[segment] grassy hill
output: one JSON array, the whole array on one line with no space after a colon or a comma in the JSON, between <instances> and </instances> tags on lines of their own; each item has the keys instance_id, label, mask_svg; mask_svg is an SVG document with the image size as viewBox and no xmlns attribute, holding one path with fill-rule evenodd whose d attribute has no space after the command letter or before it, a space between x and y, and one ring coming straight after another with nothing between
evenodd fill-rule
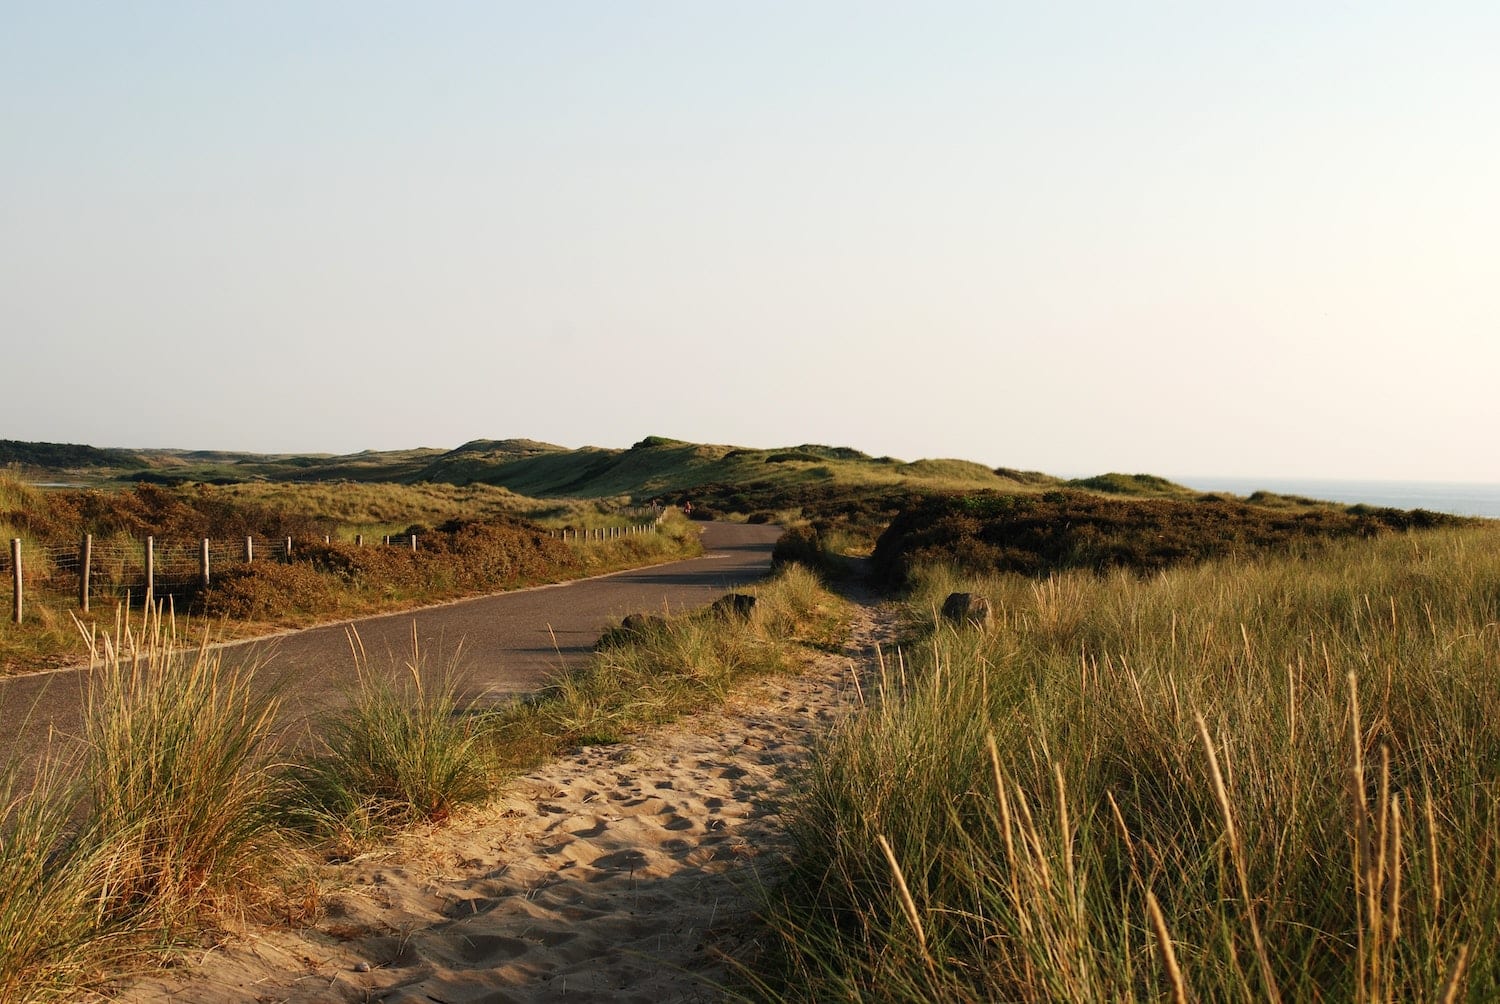
<instances>
[{"instance_id":1,"label":"grassy hill","mask_svg":"<svg viewBox=\"0 0 1500 1004\"><path fill-rule=\"evenodd\" d=\"M890 457L874 457L852 448L811 444L765 449L694 443L652 435L625 449L586 447L573 449L527 439L475 440L450 450L367 451L354 454L264 454L156 449L102 450L87 446L0 441L0 463L33 480L72 480L91 484L148 482L157 484L350 481L410 484L492 485L533 498L607 499L629 496L639 500L688 492L708 486L757 486L759 490L795 486L837 485L852 489L899 488L1032 491L1061 486L1061 480L1042 473L997 469L964 460L928 459L907 462Z\"/></svg>"},{"instance_id":2,"label":"grassy hill","mask_svg":"<svg viewBox=\"0 0 1500 1004\"><path fill-rule=\"evenodd\" d=\"M468 481L497 485L527 496L601 498L628 495L640 499L678 494L706 486L738 485L783 486L835 483L853 487L921 486L929 490L992 488L1030 490L1059 483L1053 478L1030 482L1015 479L976 463L959 460L924 460L908 463L888 457L875 458L851 448L808 444L793 447L761 449L695 443L650 436L625 450L588 447L572 451L540 450L524 456L507 453L493 455L456 451L441 457L420 474L424 480L464 483Z\"/></svg>"}]
</instances>

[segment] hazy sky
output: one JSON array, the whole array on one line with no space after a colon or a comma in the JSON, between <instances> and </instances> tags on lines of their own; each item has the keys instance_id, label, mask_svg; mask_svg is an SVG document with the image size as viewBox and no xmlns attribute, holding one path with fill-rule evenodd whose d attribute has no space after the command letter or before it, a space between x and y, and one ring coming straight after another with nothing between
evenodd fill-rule
<instances>
[{"instance_id":1,"label":"hazy sky","mask_svg":"<svg viewBox=\"0 0 1500 1004\"><path fill-rule=\"evenodd\" d=\"M344 452L524 436L569 445L625 446L649 434L756 447L821 442L903 457L950 456L1069 475L1108 471L1500 481L1500 3L954 3L794 2L405 3L0 1L0 438L131 446Z\"/></svg>"}]
</instances>

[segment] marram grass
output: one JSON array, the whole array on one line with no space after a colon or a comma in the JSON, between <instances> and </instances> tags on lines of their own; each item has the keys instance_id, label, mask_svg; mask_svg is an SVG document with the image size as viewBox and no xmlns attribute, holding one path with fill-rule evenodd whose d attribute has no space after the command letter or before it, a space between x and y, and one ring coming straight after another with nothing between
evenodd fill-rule
<instances>
[{"instance_id":1,"label":"marram grass","mask_svg":"<svg viewBox=\"0 0 1500 1004\"><path fill-rule=\"evenodd\" d=\"M0 778L0 1001L76 1000L132 972L148 968L244 913L261 912L295 887L300 900L281 904L301 923L317 913L317 887L295 870L307 867L308 852L336 858L407 822L437 821L492 791L510 771L587 742L610 741L721 700L739 680L794 665L793 638L827 645L847 623L847 609L801 568L789 568L754 589L758 601L750 618L697 613L668 619L659 636L612 647L547 695L506 709L487 710L461 701L449 679L424 667L422 652L387 675L362 664L363 687L327 721L327 743L316 749L285 745L275 729L276 695L222 664L212 648L178 646L172 623L153 612L144 622L119 621L114 635L90 639L95 659L88 692L82 754L76 762L53 759L33 773L10 768Z\"/></svg>"},{"instance_id":2,"label":"marram grass","mask_svg":"<svg viewBox=\"0 0 1500 1004\"><path fill-rule=\"evenodd\" d=\"M1341 544L1314 558L1227 562L1141 577L1072 575L1041 582L1011 577L970 584L990 596L998 621L988 633L939 625L931 613L955 581L935 573L912 597L928 634L885 662L877 699L826 743L814 760L793 818L798 870L771 903L786 968L762 990L781 999L928 1001L1490 1001L1500 993L1500 534L1488 526Z\"/></svg>"},{"instance_id":3,"label":"marram grass","mask_svg":"<svg viewBox=\"0 0 1500 1004\"><path fill-rule=\"evenodd\" d=\"M321 718L319 746L290 772L297 791L294 814L304 827L349 850L414 822L441 822L463 805L484 801L493 790L499 773L491 739L493 711L484 710L477 701L462 701L451 673L429 669L418 646L414 626L410 659L390 674L371 668L356 635L351 633L359 683L345 707Z\"/></svg>"},{"instance_id":4,"label":"marram grass","mask_svg":"<svg viewBox=\"0 0 1500 1004\"><path fill-rule=\"evenodd\" d=\"M113 636L88 639L94 656L86 691L80 754L67 760L51 753L23 784L17 764L11 764L0 787L0 889L0 1001L66 1000L131 968L150 965L184 937L238 911L255 898L266 868L266 851L277 844L276 815L282 791L271 756L275 698L253 689L251 674L226 670L208 648L180 649L170 623L154 612L135 625L122 620Z\"/></svg>"}]
</instances>

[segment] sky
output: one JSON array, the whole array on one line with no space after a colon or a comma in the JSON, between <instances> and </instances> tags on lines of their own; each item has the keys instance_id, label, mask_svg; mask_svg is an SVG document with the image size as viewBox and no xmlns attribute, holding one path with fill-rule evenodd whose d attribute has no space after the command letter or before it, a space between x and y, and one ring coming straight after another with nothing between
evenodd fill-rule
<instances>
[{"instance_id":1,"label":"sky","mask_svg":"<svg viewBox=\"0 0 1500 1004\"><path fill-rule=\"evenodd\" d=\"M1500 4L1477 3L951 2L289 2L0 0L0 438L106 446L342 453L526 436L566 446L623 447L649 435L756 448L824 442L902 458L953 457L1071 476L1104 472L1500 482Z\"/></svg>"}]
</instances>

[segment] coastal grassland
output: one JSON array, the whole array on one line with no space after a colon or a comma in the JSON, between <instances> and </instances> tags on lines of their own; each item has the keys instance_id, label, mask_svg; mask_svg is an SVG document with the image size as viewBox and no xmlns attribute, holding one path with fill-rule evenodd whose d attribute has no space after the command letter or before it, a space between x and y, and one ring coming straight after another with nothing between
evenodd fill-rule
<instances>
[{"instance_id":1,"label":"coastal grassland","mask_svg":"<svg viewBox=\"0 0 1500 1004\"><path fill-rule=\"evenodd\" d=\"M1069 571L1038 579L915 565L908 603L917 632L903 652L886 654L872 702L818 750L792 815L796 874L770 900L785 965L761 987L771 999L922 1001L1490 1001L1500 994L1500 527L1482 524L1341 540L1309 553L1219 559L1153 573ZM940 623L942 598L960 586L988 597L996 616L989 630Z\"/></svg>"},{"instance_id":2,"label":"coastal grassland","mask_svg":"<svg viewBox=\"0 0 1500 1004\"><path fill-rule=\"evenodd\" d=\"M463 700L419 651L386 668L361 663L361 684L346 708L328 713L314 733L328 738L320 744L291 743L278 733L276 694L221 663L211 648L180 648L166 620L155 618L96 643L82 762L57 761L23 785L21 765L11 765L0 820L0 999L19 1002L71 999L178 956L186 947L221 938L245 917L307 926L317 920L320 869L409 823L441 821L468 804L482 801L520 769L585 744L610 742L723 700L740 681L798 666L800 644L832 645L847 627L848 609L803 569L789 568L753 588L757 601L749 612L704 610L664 619L646 635L615 639L574 675L527 701L497 707Z\"/></svg>"}]
</instances>

